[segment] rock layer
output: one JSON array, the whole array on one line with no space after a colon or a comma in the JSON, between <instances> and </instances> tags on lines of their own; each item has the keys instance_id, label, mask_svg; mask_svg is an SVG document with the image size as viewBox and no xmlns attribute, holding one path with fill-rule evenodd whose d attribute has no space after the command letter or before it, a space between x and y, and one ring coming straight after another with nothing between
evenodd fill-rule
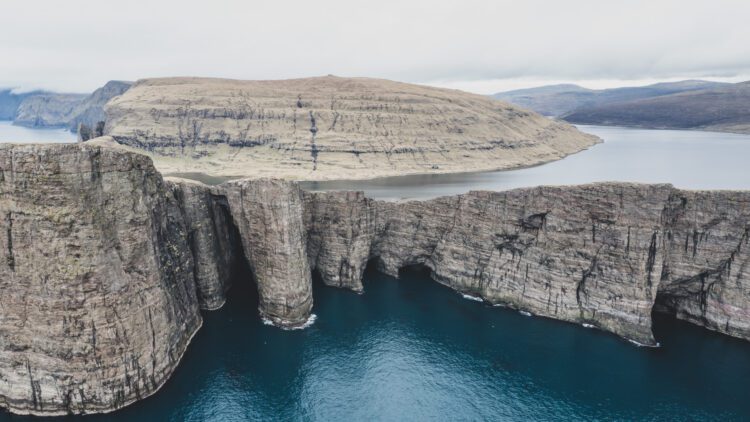
<instances>
[{"instance_id":1,"label":"rock layer","mask_svg":"<svg viewBox=\"0 0 750 422\"><path fill-rule=\"evenodd\" d=\"M259 310L262 317L274 324L285 327L296 327L304 325L310 316L313 302L311 274L305 251L305 231L303 221L303 204L301 191L296 184L277 180L267 180L251 181L243 180L222 185L219 191L226 196L234 222L238 229L249 266L257 283L259 298Z\"/></svg>"},{"instance_id":2,"label":"rock layer","mask_svg":"<svg viewBox=\"0 0 750 422\"><path fill-rule=\"evenodd\" d=\"M0 150L0 247L3 258L0 274L0 405L17 413L50 414L103 412L112 410L152 394L167 380L201 323L193 276L193 263L180 210L166 194L161 178L148 158L93 145L1 145Z\"/></svg>"},{"instance_id":3,"label":"rock layer","mask_svg":"<svg viewBox=\"0 0 750 422\"><path fill-rule=\"evenodd\" d=\"M202 172L213 175L267 177L314 180L367 178L397 174L489 170L531 165L558 159L598 143L597 138L580 132L573 127L486 97L463 92L368 78L327 77L271 81L246 81L200 78L170 78L141 80L121 96L109 102L106 109L108 118L106 132L119 143L151 152L157 166L164 173Z\"/></svg>"},{"instance_id":4,"label":"rock layer","mask_svg":"<svg viewBox=\"0 0 750 422\"><path fill-rule=\"evenodd\" d=\"M362 290L361 279L367 262L374 259L379 270L395 276L404 266L423 265L432 270L432 278L465 294L480 297L491 304L500 304L552 318L592 325L649 346L656 343L651 331L651 313L655 305L693 323L750 340L750 280L748 246L750 223L750 195L746 192L694 192L678 190L669 185L639 185L614 183L566 187L543 187L502 192L473 192L466 195L400 203L373 201L353 192L309 193L305 195L309 261L327 285Z\"/></svg>"}]
</instances>

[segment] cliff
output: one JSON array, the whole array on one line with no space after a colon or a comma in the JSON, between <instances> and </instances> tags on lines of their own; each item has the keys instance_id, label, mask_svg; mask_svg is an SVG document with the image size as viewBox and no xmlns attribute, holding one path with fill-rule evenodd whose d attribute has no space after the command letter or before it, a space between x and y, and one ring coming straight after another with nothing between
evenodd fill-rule
<instances>
[{"instance_id":1,"label":"cliff","mask_svg":"<svg viewBox=\"0 0 750 422\"><path fill-rule=\"evenodd\" d=\"M152 394L169 378L201 322L195 290L192 256L186 242L185 227L175 201L168 198L163 182L148 158L93 145L47 145L0 145L0 252L3 257L0 273L0 405L18 413L46 414L88 413L112 410Z\"/></svg>"},{"instance_id":2,"label":"cliff","mask_svg":"<svg viewBox=\"0 0 750 422\"><path fill-rule=\"evenodd\" d=\"M32 95L35 95L41 93L37 91L21 93L17 93L10 89L2 89L0 92L0 120L13 120L20 105L24 99Z\"/></svg>"},{"instance_id":3,"label":"cliff","mask_svg":"<svg viewBox=\"0 0 750 422\"><path fill-rule=\"evenodd\" d=\"M268 179L234 181L213 187L178 179L163 179L148 158L102 139L75 145L0 145L0 252L4 258L0 270L0 405L16 413L51 414L109 412L152 394L170 377L202 321L199 309L215 309L223 305L233 262L246 260L259 293L259 314L269 322L289 329L307 325L313 312L312 272L326 284L361 292L364 267L371 261L382 271L395 276L404 267L416 265L430 269L433 279L464 294L542 316L598 327L640 344L656 345L651 329L651 312L666 312L701 326L750 341L750 192L678 190L669 185L610 183L562 187L541 187L498 192L475 192L425 201L389 202L368 199L360 192L305 193L293 182Z\"/></svg>"},{"instance_id":4,"label":"cliff","mask_svg":"<svg viewBox=\"0 0 750 422\"><path fill-rule=\"evenodd\" d=\"M271 81L246 81L199 78L142 79L123 95L108 102L106 133L120 143L149 152L157 167L164 173L201 172L212 175L266 177L314 180L364 178L411 173L453 172L499 169L537 164L558 159L598 143L597 138L579 132L575 128L482 96L456 91L368 78L326 77Z\"/></svg>"},{"instance_id":5,"label":"cliff","mask_svg":"<svg viewBox=\"0 0 750 422\"><path fill-rule=\"evenodd\" d=\"M14 124L34 128L64 127L68 127L82 101L86 98L86 94L44 93L38 94L26 97L20 104L15 114L14 120Z\"/></svg>"},{"instance_id":6,"label":"cliff","mask_svg":"<svg viewBox=\"0 0 750 422\"><path fill-rule=\"evenodd\" d=\"M11 117L16 125L31 127L64 127L76 132L81 124L92 130L96 128L97 123L106 120L106 116L104 112L104 105L113 98L125 92L130 86L131 82L115 81L110 81L102 87L96 90L90 95L78 94L38 92L27 95L19 102Z\"/></svg>"},{"instance_id":7,"label":"cliff","mask_svg":"<svg viewBox=\"0 0 750 422\"><path fill-rule=\"evenodd\" d=\"M401 203L373 201L353 192L306 193L309 261L326 284L360 291L363 270L367 262L374 259L379 270L395 276L404 266L423 265L431 270L433 279L460 292L484 299L487 303L508 306L542 316L595 326L645 345L656 344L651 331L651 314L654 306L689 321L734 336L750 340L750 306L746 293L750 280L748 244L750 225L750 195L746 192L695 192L678 190L668 185L639 185L611 183L565 187L544 187L497 192L474 192L459 196Z\"/></svg>"}]
</instances>

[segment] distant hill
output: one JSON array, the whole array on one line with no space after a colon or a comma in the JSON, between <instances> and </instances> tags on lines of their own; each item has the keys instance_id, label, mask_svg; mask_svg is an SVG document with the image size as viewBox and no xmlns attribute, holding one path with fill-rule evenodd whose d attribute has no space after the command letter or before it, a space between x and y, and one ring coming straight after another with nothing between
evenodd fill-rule
<instances>
[{"instance_id":1,"label":"distant hill","mask_svg":"<svg viewBox=\"0 0 750 422\"><path fill-rule=\"evenodd\" d=\"M29 127L66 127L75 133L80 123L93 129L98 121L103 121L107 118L104 113L104 105L111 99L125 92L130 86L132 82L111 81L89 95L81 94L38 92L27 95L22 98L11 117L17 125ZM12 108L12 102L7 100L8 108Z\"/></svg>"},{"instance_id":2,"label":"distant hill","mask_svg":"<svg viewBox=\"0 0 750 422\"><path fill-rule=\"evenodd\" d=\"M720 87L730 84L697 80L689 80L679 82L661 83L640 87L628 87L599 90L592 90L572 84L553 85L498 93L491 97L510 102L548 116L562 116L583 108L591 108L619 102L650 98L684 92Z\"/></svg>"},{"instance_id":3,"label":"distant hill","mask_svg":"<svg viewBox=\"0 0 750 422\"><path fill-rule=\"evenodd\" d=\"M750 133L750 81L736 84L726 84L708 89L696 90L652 98L627 101L582 108L561 117L570 122L584 124L612 125L655 128L696 129L743 133Z\"/></svg>"},{"instance_id":4,"label":"distant hill","mask_svg":"<svg viewBox=\"0 0 750 422\"><path fill-rule=\"evenodd\" d=\"M37 91L25 93L16 93L11 89L0 89L0 120L13 120L16 114L18 108L23 101L25 99L30 96L41 94L41 91Z\"/></svg>"}]
</instances>

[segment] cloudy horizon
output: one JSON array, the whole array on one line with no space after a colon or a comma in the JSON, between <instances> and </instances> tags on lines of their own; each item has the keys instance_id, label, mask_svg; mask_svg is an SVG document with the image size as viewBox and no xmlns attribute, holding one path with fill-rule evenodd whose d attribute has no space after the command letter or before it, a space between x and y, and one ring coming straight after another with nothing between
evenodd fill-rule
<instances>
[{"instance_id":1,"label":"cloudy horizon","mask_svg":"<svg viewBox=\"0 0 750 422\"><path fill-rule=\"evenodd\" d=\"M322 0L315 2L266 2L255 4L237 0L205 1L129 1L126 7L112 7L111 3L82 0L67 1L65 10L49 7L60 3L44 0L29 0L3 5L5 19L0 29L0 87L89 93L109 80L133 80L149 77L189 75L243 79L276 79L326 75L377 77L466 90L482 94L556 83L575 83L593 89L687 79L703 79L736 82L750 79L750 26L745 22L750 13L750 2L731 0L699 1L634 1L602 2L579 0L561 2L459 1L387 0L361 5L339 0Z\"/></svg>"}]
</instances>

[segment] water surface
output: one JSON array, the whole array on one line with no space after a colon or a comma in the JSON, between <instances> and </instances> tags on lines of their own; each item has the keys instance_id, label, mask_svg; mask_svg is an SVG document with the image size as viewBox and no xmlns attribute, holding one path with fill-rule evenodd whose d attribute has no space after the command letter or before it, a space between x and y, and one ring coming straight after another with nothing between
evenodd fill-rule
<instances>
[{"instance_id":1,"label":"water surface","mask_svg":"<svg viewBox=\"0 0 750 422\"><path fill-rule=\"evenodd\" d=\"M750 189L750 135L678 130L658 130L579 125L579 130L599 136L604 142L558 161L518 170L451 174L400 176L358 181L303 182L302 187L308 190L363 190L370 197L389 200L408 199L425 199L438 196L459 194L474 190L500 191L515 188L543 185L565 185L609 181L619 181L649 183L670 183L682 189Z\"/></svg>"},{"instance_id":2,"label":"water surface","mask_svg":"<svg viewBox=\"0 0 750 422\"><path fill-rule=\"evenodd\" d=\"M430 280L423 272L407 271L398 279L367 270L364 295L319 285L314 289L316 323L302 331L285 331L262 324L257 314L255 289L246 280L238 279L223 310L206 312L203 327L194 339L175 374L157 394L114 413L82 418L86 421L204 421L287 420L331 421L582 420L750 420L747 381L750 377L750 344L666 317L657 316L654 329L662 348L639 348L611 334L545 318L523 316L517 312L463 299L459 294ZM8 414L0 414L0 420L11 420Z\"/></svg>"},{"instance_id":3,"label":"water surface","mask_svg":"<svg viewBox=\"0 0 750 422\"><path fill-rule=\"evenodd\" d=\"M11 121L0 121L0 143L69 143L77 141L77 135L63 128L51 129L28 128L20 126L13 125Z\"/></svg>"}]
</instances>

